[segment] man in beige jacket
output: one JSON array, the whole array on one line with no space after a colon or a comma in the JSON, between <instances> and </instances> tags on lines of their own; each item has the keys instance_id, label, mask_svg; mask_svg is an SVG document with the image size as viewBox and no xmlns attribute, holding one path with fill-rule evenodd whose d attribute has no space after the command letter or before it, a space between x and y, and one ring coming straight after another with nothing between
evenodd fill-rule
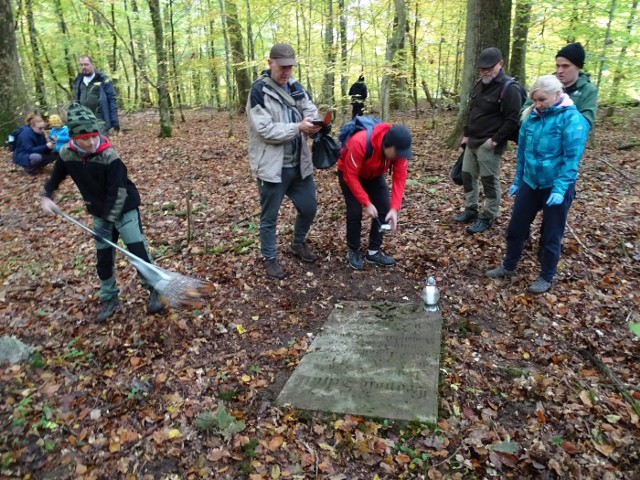
<instances>
[{"instance_id":1,"label":"man in beige jacket","mask_svg":"<svg viewBox=\"0 0 640 480\"><path fill-rule=\"evenodd\" d=\"M278 213L285 195L290 198L297 210L293 241L290 248L293 255L306 262L314 262L318 257L307 244L306 239L317 210L316 193L311 155L307 140L308 136L317 133L321 127L313 124L312 120L318 117L318 110L303 87L292 78L292 69L296 64L295 53L291 45L279 43L273 46L268 60L269 68L253 83L246 106L246 111L249 122L249 154L251 170L257 181L260 197L260 232L261 252L264 258L267 276L281 280L285 274L278 260L276 242L276 229Z\"/></svg>"}]
</instances>

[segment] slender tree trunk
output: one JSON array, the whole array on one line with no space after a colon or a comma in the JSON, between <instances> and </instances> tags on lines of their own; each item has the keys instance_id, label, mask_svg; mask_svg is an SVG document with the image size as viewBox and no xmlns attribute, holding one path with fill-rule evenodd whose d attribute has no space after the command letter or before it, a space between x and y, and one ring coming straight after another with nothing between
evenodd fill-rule
<instances>
[{"instance_id":1,"label":"slender tree trunk","mask_svg":"<svg viewBox=\"0 0 640 480\"><path fill-rule=\"evenodd\" d=\"M60 30L64 40L62 43L63 47L64 57L68 80L68 89L64 89L68 92L73 92L73 82L76 72L75 61L69 50L69 32L63 15L63 11L61 3L61 0L55 0L54 4L57 17L58 17Z\"/></svg>"},{"instance_id":2,"label":"slender tree trunk","mask_svg":"<svg viewBox=\"0 0 640 480\"><path fill-rule=\"evenodd\" d=\"M209 40L208 44L208 48L210 71L212 90L210 98L210 102L218 109L222 109L222 103L220 91L220 80L218 72L214 38L216 38L215 31L215 21L212 15L208 25L209 27L208 36ZM212 0L207 0L207 10L212 11L213 9Z\"/></svg>"},{"instance_id":3,"label":"slender tree trunk","mask_svg":"<svg viewBox=\"0 0 640 480\"><path fill-rule=\"evenodd\" d=\"M450 148L457 144L463 132L463 128L468 114L468 97L477 75L477 70L475 65L477 57L484 48L491 47L498 47L504 52L508 52L509 43L511 0L467 0L467 23L465 39L464 60L459 110L455 127L447 139L447 144Z\"/></svg>"},{"instance_id":4,"label":"slender tree trunk","mask_svg":"<svg viewBox=\"0 0 640 480\"><path fill-rule=\"evenodd\" d=\"M171 47L170 53L171 57L172 77L172 84L174 88L177 103L180 114L181 123L187 122L183 110L183 103L181 91L181 83L178 74L176 54L175 48L176 46L173 10L173 0L169 0L169 23L171 31L170 45Z\"/></svg>"},{"instance_id":5,"label":"slender tree trunk","mask_svg":"<svg viewBox=\"0 0 640 480\"><path fill-rule=\"evenodd\" d=\"M326 0L327 11L328 11L326 19L327 23L325 27L324 40L325 66L325 70L322 87L322 104L328 108L335 111L335 99L334 92L335 78L336 52L334 44L334 31L333 8L333 0Z\"/></svg>"},{"instance_id":6,"label":"slender tree trunk","mask_svg":"<svg viewBox=\"0 0 640 480\"><path fill-rule=\"evenodd\" d=\"M247 52L248 60L252 63L251 72L251 76L250 80L252 81L258 77L258 71L255 65L256 59L255 52L255 48L252 29L251 8L250 0L246 0L247 22Z\"/></svg>"},{"instance_id":7,"label":"slender tree trunk","mask_svg":"<svg viewBox=\"0 0 640 480\"><path fill-rule=\"evenodd\" d=\"M246 67L246 60L244 52L242 34L242 28L238 19L237 6L234 0L225 0L225 12L226 24L234 67L233 67L237 90L237 99L236 106L239 111L243 110L251 85L251 81L248 70Z\"/></svg>"},{"instance_id":8,"label":"slender tree trunk","mask_svg":"<svg viewBox=\"0 0 640 480\"><path fill-rule=\"evenodd\" d=\"M412 34L409 37L409 41L411 48L411 60L412 64L411 77L411 82L412 88L411 90L415 116L418 117L418 91L417 68L417 39L419 23L418 6L418 2L415 3L415 11L414 26Z\"/></svg>"},{"instance_id":9,"label":"slender tree trunk","mask_svg":"<svg viewBox=\"0 0 640 480\"><path fill-rule=\"evenodd\" d=\"M16 41L14 19L11 0L0 0L0 71L4 80L0 83L0 138L5 139L9 133L18 126L23 123L25 115L28 110L28 98L27 89L24 83L20 67Z\"/></svg>"},{"instance_id":10,"label":"slender tree trunk","mask_svg":"<svg viewBox=\"0 0 640 480\"><path fill-rule=\"evenodd\" d=\"M609 13L609 17L607 25L606 30L603 46L603 50L601 55L601 59L599 64L598 75L596 85L599 89L601 83L602 77L602 73L604 69L605 63L605 59L607 58L607 54L608 48L610 43L612 43L610 39L611 35L611 26L613 21L613 17L615 12L616 0L612 0L610 6Z\"/></svg>"},{"instance_id":11,"label":"slender tree trunk","mask_svg":"<svg viewBox=\"0 0 640 480\"><path fill-rule=\"evenodd\" d=\"M127 26L129 37L129 47L132 54L133 83L134 81L133 90L133 96L129 90L129 98L133 98L133 103L134 107L139 107L139 98L140 92L138 78L138 67L137 54L131 19L131 15L129 15L128 9L127 0L123 0L123 5L127 21ZM128 80L126 84L129 84Z\"/></svg>"},{"instance_id":12,"label":"slender tree trunk","mask_svg":"<svg viewBox=\"0 0 640 480\"><path fill-rule=\"evenodd\" d=\"M109 60L110 72L112 76L112 82L115 82L116 78L115 74L117 70L117 65L118 39L116 31L115 6L115 2L111 2L111 11L110 9L111 17L111 24L113 28L112 33L112 51Z\"/></svg>"},{"instance_id":13,"label":"slender tree trunk","mask_svg":"<svg viewBox=\"0 0 640 480\"><path fill-rule=\"evenodd\" d=\"M140 106L143 108L150 108L153 104L149 90L150 84L149 86L146 58L147 58L144 44L142 40L143 36L141 31L140 22L140 14L137 0L131 0L131 7L134 14L135 26L135 42L137 54L135 57L138 61L134 61L138 66L140 73Z\"/></svg>"},{"instance_id":14,"label":"slender tree trunk","mask_svg":"<svg viewBox=\"0 0 640 480\"><path fill-rule=\"evenodd\" d=\"M404 0L394 0L395 12L392 32L387 43L385 58L385 72L382 79L381 86L381 118L385 121L389 120L391 101L391 88L392 74L394 74L396 63L396 55L399 49L404 46L406 25L406 10Z\"/></svg>"},{"instance_id":15,"label":"slender tree trunk","mask_svg":"<svg viewBox=\"0 0 640 480\"><path fill-rule=\"evenodd\" d=\"M509 72L513 76L519 79L524 86L526 81L525 59L526 61L527 40L530 21L532 4L531 0L517 0L515 12L515 21L513 30L511 43L510 68Z\"/></svg>"},{"instance_id":16,"label":"slender tree trunk","mask_svg":"<svg viewBox=\"0 0 640 480\"><path fill-rule=\"evenodd\" d=\"M157 81L158 105L160 120L160 129L159 138L168 138L172 136L172 128L170 114L169 94L167 86L167 78L168 74L167 61L164 45L163 28L159 0L148 0L154 33L157 69Z\"/></svg>"},{"instance_id":17,"label":"slender tree trunk","mask_svg":"<svg viewBox=\"0 0 640 480\"><path fill-rule=\"evenodd\" d=\"M348 44L347 29L347 17L345 9L345 0L338 0L339 18L340 25L339 30L341 54L341 112L346 115L348 102L348 91L349 81L347 71L348 73L348 52L347 48Z\"/></svg>"},{"instance_id":18,"label":"slender tree trunk","mask_svg":"<svg viewBox=\"0 0 640 480\"><path fill-rule=\"evenodd\" d=\"M36 105L41 112L47 112L48 110L42 65L40 60L37 33L35 26L33 14L33 0L25 0L25 11L27 19L29 34L29 41L31 49L34 72L34 78Z\"/></svg>"},{"instance_id":19,"label":"slender tree trunk","mask_svg":"<svg viewBox=\"0 0 640 480\"><path fill-rule=\"evenodd\" d=\"M635 20L638 4L638 0L634 0L631 9L626 27L628 35L626 36L618 58L610 92L609 101L610 104L606 111L606 116L609 117L613 115L615 108L614 106L618 96L620 84L624 76L625 61L627 54L628 47L631 42L633 37L631 35Z\"/></svg>"}]
</instances>

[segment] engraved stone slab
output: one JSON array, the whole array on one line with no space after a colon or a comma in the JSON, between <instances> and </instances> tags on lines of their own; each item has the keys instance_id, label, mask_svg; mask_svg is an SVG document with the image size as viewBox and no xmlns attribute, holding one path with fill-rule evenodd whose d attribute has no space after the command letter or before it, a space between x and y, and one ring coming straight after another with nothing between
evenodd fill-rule
<instances>
[{"instance_id":1,"label":"engraved stone slab","mask_svg":"<svg viewBox=\"0 0 640 480\"><path fill-rule=\"evenodd\" d=\"M344 302L333 309L322 332L311 345L311 351L305 355L276 400L279 405L288 404L298 408L394 419L437 422L438 380L441 330L441 312L424 312L422 304L379 302Z\"/></svg>"}]
</instances>

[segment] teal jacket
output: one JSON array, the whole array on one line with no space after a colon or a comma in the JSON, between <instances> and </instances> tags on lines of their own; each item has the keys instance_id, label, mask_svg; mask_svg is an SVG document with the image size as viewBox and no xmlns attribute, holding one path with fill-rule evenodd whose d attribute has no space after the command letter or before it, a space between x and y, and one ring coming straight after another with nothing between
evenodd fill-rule
<instances>
[{"instance_id":1,"label":"teal jacket","mask_svg":"<svg viewBox=\"0 0 640 480\"><path fill-rule=\"evenodd\" d=\"M564 196L568 187L576 181L578 173L578 168L586 143L590 128L587 120L577 109L569 97L565 94L560 105L547 108L541 114L534 108L524 121L520 129L517 154L516 174L513 185L519 186L523 180L533 189L552 188L551 193L557 193Z\"/></svg>"}]
</instances>

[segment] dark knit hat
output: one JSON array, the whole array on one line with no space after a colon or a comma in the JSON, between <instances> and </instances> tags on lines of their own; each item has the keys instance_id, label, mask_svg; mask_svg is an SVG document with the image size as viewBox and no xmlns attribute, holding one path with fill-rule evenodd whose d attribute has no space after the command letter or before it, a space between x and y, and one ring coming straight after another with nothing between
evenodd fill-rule
<instances>
[{"instance_id":1,"label":"dark knit hat","mask_svg":"<svg viewBox=\"0 0 640 480\"><path fill-rule=\"evenodd\" d=\"M383 139L383 147L395 147L396 155L400 158L411 159L413 156L411 148L412 142L412 138L408 129L402 125L394 125L388 130Z\"/></svg>"},{"instance_id":2,"label":"dark knit hat","mask_svg":"<svg viewBox=\"0 0 640 480\"><path fill-rule=\"evenodd\" d=\"M583 68L586 54L584 49L582 45L578 42L572 43L559 50L555 58L560 57L565 58L575 65L579 68Z\"/></svg>"},{"instance_id":3,"label":"dark knit hat","mask_svg":"<svg viewBox=\"0 0 640 480\"><path fill-rule=\"evenodd\" d=\"M84 106L78 103L72 103L68 110L67 119L67 125L70 137L86 136L90 136L93 134L99 133L99 127L97 119L91 110Z\"/></svg>"},{"instance_id":4,"label":"dark knit hat","mask_svg":"<svg viewBox=\"0 0 640 480\"><path fill-rule=\"evenodd\" d=\"M490 47L483 50L480 54L477 60L476 64L477 68L487 69L493 67L503 59L502 53L500 49L494 47Z\"/></svg>"}]
</instances>

